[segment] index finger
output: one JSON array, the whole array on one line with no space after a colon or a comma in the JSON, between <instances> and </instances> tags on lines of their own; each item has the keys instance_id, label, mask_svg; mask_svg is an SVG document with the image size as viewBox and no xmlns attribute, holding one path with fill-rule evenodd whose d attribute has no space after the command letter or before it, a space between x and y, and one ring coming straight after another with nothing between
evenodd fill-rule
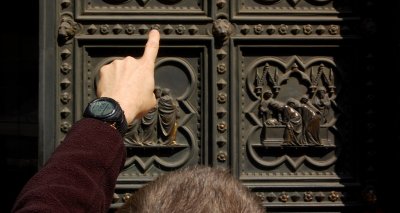
<instances>
[{"instance_id":1,"label":"index finger","mask_svg":"<svg viewBox=\"0 0 400 213\"><path fill-rule=\"evenodd\" d=\"M156 59L159 47L160 34L159 34L158 30L157 30L154 29L149 32L149 36L144 52L143 57L150 60L155 61Z\"/></svg>"}]
</instances>

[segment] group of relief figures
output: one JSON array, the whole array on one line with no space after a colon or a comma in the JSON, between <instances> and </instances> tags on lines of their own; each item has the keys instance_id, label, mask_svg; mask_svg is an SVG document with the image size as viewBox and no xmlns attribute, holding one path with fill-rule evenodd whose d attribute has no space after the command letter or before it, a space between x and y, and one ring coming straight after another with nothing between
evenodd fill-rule
<instances>
[{"instance_id":1,"label":"group of relief figures","mask_svg":"<svg viewBox=\"0 0 400 213\"><path fill-rule=\"evenodd\" d=\"M168 88L161 89L160 87L156 87L154 91L157 101L156 106L152 109L139 120L131 126L125 138L125 142L130 145L143 146L171 145L176 145L176 136L178 125L177 121L178 117L178 106L176 102L171 95Z\"/></svg>"},{"instance_id":2,"label":"group of relief figures","mask_svg":"<svg viewBox=\"0 0 400 213\"><path fill-rule=\"evenodd\" d=\"M323 146L320 136L320 129L321 125L328 124L330 117L332 103L335 104L333 86L330 86L330 90L328 94L325 86L313 86L315 89L311 95L305 94L297 99L292 97L287 99L286 101L279 101L274 98L274 93L275 95L279 93L279 86L273 83L274 92L267 88L260 82L261 78L268 78L266 75L269 70L268 63L265 70L256 77L256 94L260 96L259 112L263 122L264 130L263 137L266 142L268 138L268 127L275 127L284 126L283 137L283 141L282 145L295 146ZM326 81L332 85L333 83L327 80Z\"/></svg>"},{"instance_id":3,"label":"group of relief figures","mask_svg":"<svg viewBox=\"0 0 400 213\"><path fill-rule=\"evenodd\" d=\"M322 145L319 134L320 125L327 122L327 118L331 105L331 101L324 88L320 88L317 92L316 96L311 103L309 100L308 95L303 96L298 100L294 98L289 98L285 103L274 99L272 91L268 90L263 93L259 110L265 127L272 126L285 125L285 129L283 137L284 139L283 145L298 145L302 146L309 145ZM266 134L264 138L267 138Z\"/></svg>"}]
</instances>

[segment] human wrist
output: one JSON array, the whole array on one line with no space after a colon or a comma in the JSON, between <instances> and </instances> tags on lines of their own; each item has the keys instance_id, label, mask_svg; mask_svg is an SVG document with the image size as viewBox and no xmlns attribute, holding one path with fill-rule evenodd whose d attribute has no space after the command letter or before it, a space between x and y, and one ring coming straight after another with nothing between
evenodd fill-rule
<instances>
[{"instance_id":1,"label":"human wrist","mask_svg":"<svg viewBox=\"0 0 400 213\"><path fill-rule=\"evenodd\" d=\"M136 112L136 108L131 105L133 104L130 104L123 100L116 98L115 99L119 104L121 108L124 113L125 119L128 125L132 123L135 118L136 118L138 113Z\"/></svg>"},{"instance_id":2,"label":"human wrist","mask_svg":"<svg viewBox=\"0 0 400 213\"><path fill-rule=\"evenodd\" d=\"M122 136L126 133L128 125L123 110L118 102L112 98L106 97L101 97L95 99L90 102L83 113L83 117L89 118L93 118L104 122L108 124L113 128L119 131Z\"/></svg>"}]
</instances>

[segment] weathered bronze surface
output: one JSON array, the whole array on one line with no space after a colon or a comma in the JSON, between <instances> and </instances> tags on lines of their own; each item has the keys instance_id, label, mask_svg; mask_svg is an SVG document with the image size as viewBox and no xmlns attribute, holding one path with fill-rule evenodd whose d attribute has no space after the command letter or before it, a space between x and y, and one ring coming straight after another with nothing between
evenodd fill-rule
<instances>
[{"instance_id":1,"label":"weathered bronze surface","mask_svg":"<svg viewBox=\"0 0 400 213\"><path fill-rule=\"evenodd\" d=\"M367 54L363 48L364 36L373 34L375 30L360 24L369 17L360 16L355 9L356 1L322 0L233 0L229 1L169 0L93 0L72 1L58 0L48 4L57 8L51 18L60 26L49 33L58 34L58 45L50 44L56 53L54 69L47 68L46 72L58 71L52 82L55 86L47 88L57 95L54 104L57 117L52 121L58 126L50 131L56 142L45 142L44 147L48 154L60 143L73 122L81 118L81 113L86 104L95 97L96 76L99 68L117 57L131 55L138 58L142 53L149 29L158 29L162 35L161 46L156 64L156 95L158 102L157 107L132 125L125 138L128 158L118 180L113 208L122 204L131 191L140 187L163 173L193 164L202 164L227 168L262 199L269 212L283 212L287 211L306 212L316 208L324 212L352 211L375 202L374 184L366 184L369 176L361 176L360 162L367 138L360 137L358 101L361 90L360 74L368 69L361 63Z\"/></svg>"}]
</instances>

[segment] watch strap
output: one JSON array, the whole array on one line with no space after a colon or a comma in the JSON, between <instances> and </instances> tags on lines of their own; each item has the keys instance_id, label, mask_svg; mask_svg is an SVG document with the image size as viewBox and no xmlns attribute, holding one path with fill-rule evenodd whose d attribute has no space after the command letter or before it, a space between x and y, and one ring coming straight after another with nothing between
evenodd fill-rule
<instances>
[{"instance_id":1,"label":"watch strap","mask_svg":"<svg viewBox=\"0 0 400 213\"><path fill-rule=\"evenodd\" d=\"M124 113L124 112L117 101L111 98L107 97L101 97L96 99L95 99L89 103L85 110L83 114L83 117L92 118L94 118L102 121L107 123L108 124L113 128L119 131L122 136L127 132L128 126ZM92 103L100 100L112 102L115 106L115 110L114 112L111 116L105 117L99 117L95 115L90 111L90 107L91 103Z\"/></svg>"}]
</instances>

